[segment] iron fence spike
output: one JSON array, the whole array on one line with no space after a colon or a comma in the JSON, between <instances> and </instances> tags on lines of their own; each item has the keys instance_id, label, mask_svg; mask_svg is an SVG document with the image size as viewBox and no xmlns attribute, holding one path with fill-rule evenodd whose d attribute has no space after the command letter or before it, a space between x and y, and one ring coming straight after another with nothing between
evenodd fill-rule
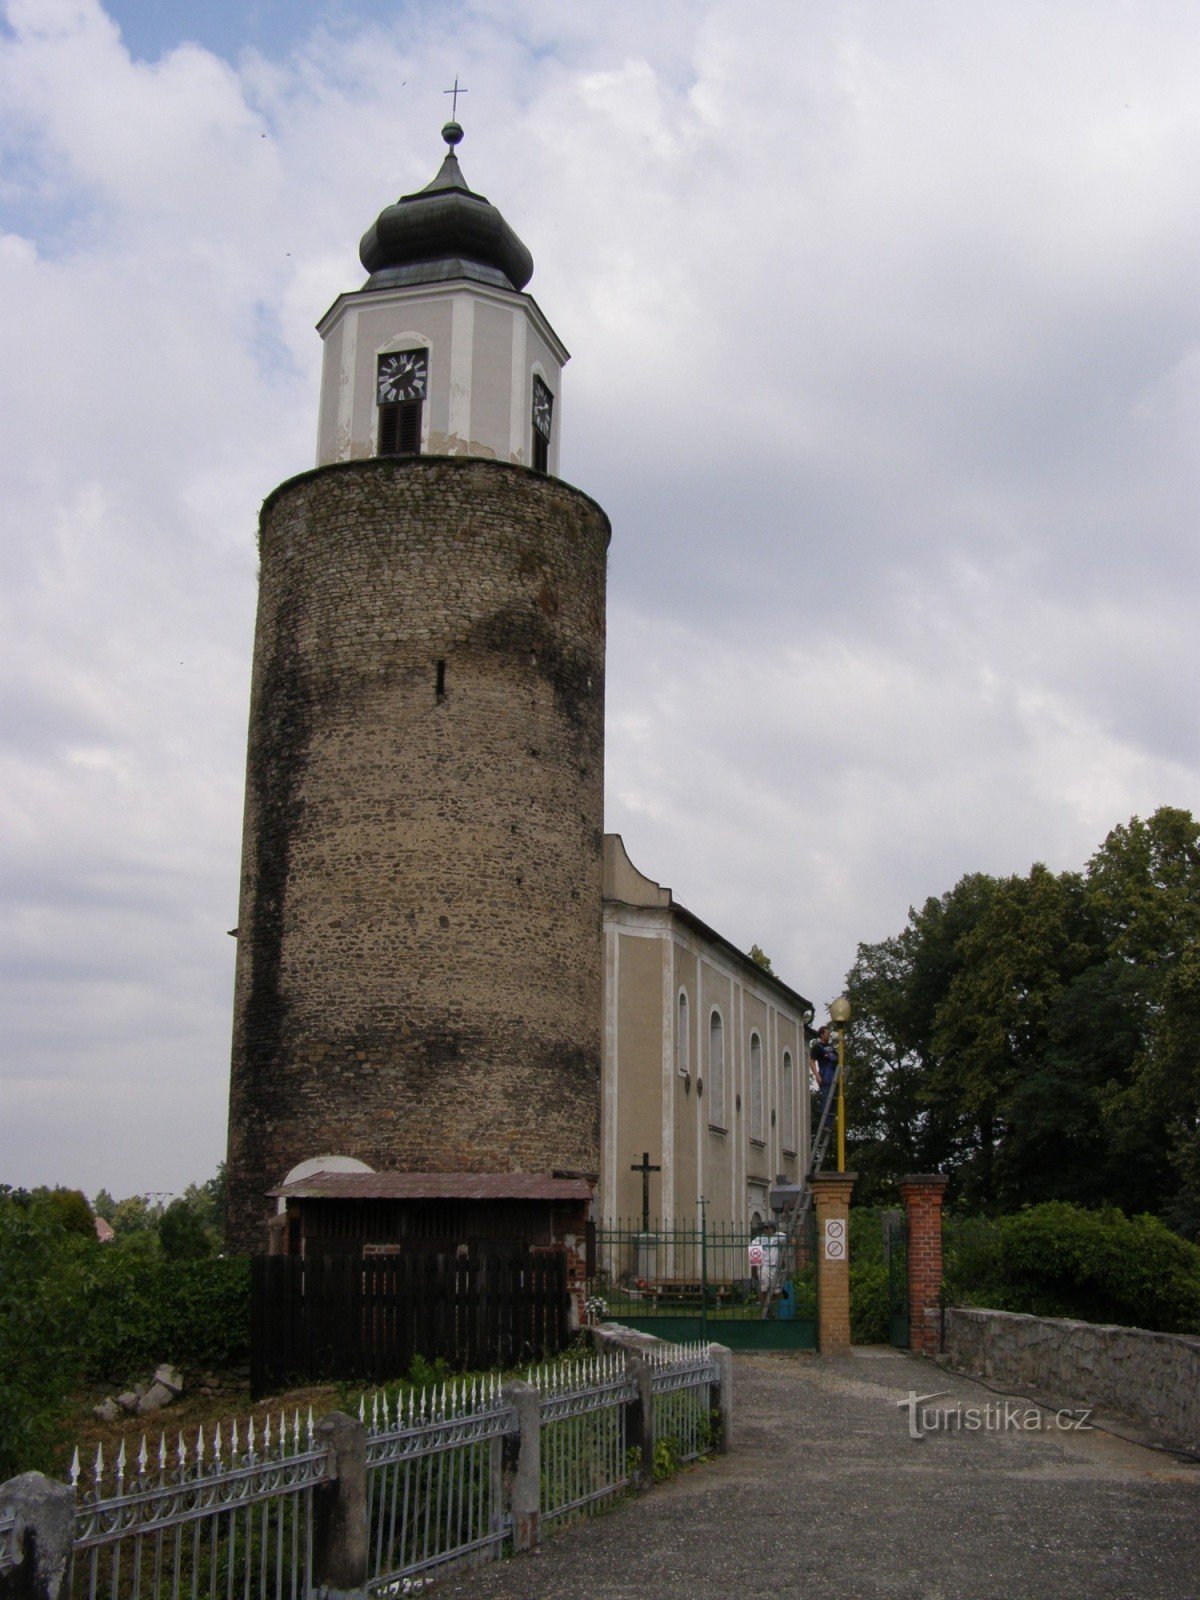
<instances>
[{"instance_id":1,"label":"iron fence spike","mask_svg":"<svg viewBox=\"0 0 1200 1600\"><path fill-rule=\"evenodd\" d=\"M81 1471L79 1449L76 1445L73 1455L69 1473L69 1480L73 1488L77 1485L79 1480Z\"/></svg>"}]
</instances>

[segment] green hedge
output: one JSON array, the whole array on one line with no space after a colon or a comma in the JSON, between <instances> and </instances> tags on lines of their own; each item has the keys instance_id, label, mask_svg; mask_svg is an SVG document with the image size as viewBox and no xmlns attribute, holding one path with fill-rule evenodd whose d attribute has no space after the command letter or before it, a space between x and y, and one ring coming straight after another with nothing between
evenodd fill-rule
<instances>
[{"instance_id":1,"label":"green hedge","mask_svg":"<svg viewBox=\"0 0 1200 1600\"><path fill-rule=\"evenodd\" d=\"M248 1360L250 1283L248 1258L214 1258L181 1262L140 1259L136 1252L115 1251L100 1256L89 1291L84 1345L84 1377L99 1381L111 1377L133 1377L164 1360L186 1369L224 1367Z\"/></svg>"},{"instance_id":2,"label":"green hedge","mask_svg":"<svg viewBox=\"0 0 1200 1600\"><path fill-rule=\"evenodd\" d=\"M1200 1333L1200 1247L1178 1236L1152 1216L1129 1217L1115 1208L1089 1210L1062 1202L1049 1202L997 1218L947 1218L945 1232L945 1299L950 1303L1137 1327L1163 1332Z\"/></svg>"},{"instance_id":3,"label":"green hedge","mask_svg":"<svg viewBox=\"0 0 1200 1600\"><path fill-rule=\"evenodd\" d=\"M1049 1202L1000 1220L999 1263L1003 1279L1022 1302L1021 1308L1042 1315L1065 1316L1176 1333L1200 1333L1200 1247L1172 1233L1162 1222L1151 1216L1128 1217L1114 1208L1090 1212L1061 1202Z\"/></svg>"},{"instance_id":4,"label":"green hedge","mask_svg":"<svg viewBox=\"0 0 1200 1600\"><path fill-rule=\"evenodd\" d=\"M226 1366L246 1361L249 1351L249 1263L246 1259L163 1260L147 1236L105 1245L74 1230L47 1199L0 1186L0 1481L21 1471L46 1468L50 1464L53 1436L73 1392L87 1382L128 1382L147 1375L158 1362L169 1361L187 1370Z\"/></svg>"}]
</instances>

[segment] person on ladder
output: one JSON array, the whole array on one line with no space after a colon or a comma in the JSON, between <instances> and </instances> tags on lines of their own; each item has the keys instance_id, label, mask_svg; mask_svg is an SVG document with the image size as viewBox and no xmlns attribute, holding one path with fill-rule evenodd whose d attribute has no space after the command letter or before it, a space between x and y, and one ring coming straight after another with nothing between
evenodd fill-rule
<instances>
[{"instance_id":1,"label":"person on ladder","mask_svg":"<svg viewBox=\"0 0 1200 1600\"><path fill-rule=\"evenodd\" d=\"M814 1134L819 1128L837 1077L838 1063L837 1048L831 1039L828 1024L822 1024L810 1047L810 1066L813 1088L820 1094L814 1121Z\"/></svg>"}]
</instances>

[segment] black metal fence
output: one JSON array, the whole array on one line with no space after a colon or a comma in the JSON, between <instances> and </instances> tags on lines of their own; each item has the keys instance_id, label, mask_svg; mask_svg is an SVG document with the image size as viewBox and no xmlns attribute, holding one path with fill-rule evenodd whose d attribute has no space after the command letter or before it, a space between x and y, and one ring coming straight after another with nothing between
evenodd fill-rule
<instances>
[{"instance_id":1,"label":"black metal fence","mask_svg":"<svg viewBox=\"0 0 1200 1600\"><path fill-rule=\"evenodd\" d=\"M616 1224L596 1228L596 1269L590 1285L593 1315L679 1340L712 1338L741 1348L812 1348L816 1342L816 1248L814 1220L810 1211L800 1235L772 1246L764 1233L737 1226L708 1224L702 1215L693 1226Z\"/></svg>"},{"instance_id":2,"label":"black metal fence","mask_svg":"<svg viewBox=\"0 0 1200 1600\"><path fill-rule=\"evenodd\" d=\"M560 1251L465 1255L450 1250L382 1257L255 1257L252 1266L251 1337L251 1387L255 1398L291 1385L343 1379L382 1383L406 1373L418 1355L431 1362L441 1358L457 1371L543 1360L565 1347L570 1337L566 1258Z\"/></svg>"}]
</instances>

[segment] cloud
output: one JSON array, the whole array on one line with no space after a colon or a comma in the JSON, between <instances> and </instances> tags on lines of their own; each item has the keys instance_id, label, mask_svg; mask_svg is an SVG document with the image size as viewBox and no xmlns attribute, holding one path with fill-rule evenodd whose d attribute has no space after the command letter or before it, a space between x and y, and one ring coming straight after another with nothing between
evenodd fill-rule
<instances>
[{"instance_id":1,"label":"cloud","mask_svg":"<svg viewBox=\"0 0 1200 1600\"><path fill-rule=\"evenodd\" d=\"M293 35L251 31L214 49L183 41L216 34L207 12L166 47L134 60L99 0L8 0L0 43L0 401L4 407L0 780L6 1167L0 1178L162 1190L210 1175L222 1141L258 502L278 482L312 463L321 348L312 326L338 293L361 282L356 241L382 205L433 175L447 84L462 77L463 168L533 249L536 298L574 353L562 393L563 471L611 513L608 814L637 864L734 941L766 947L783 977L820 1003L837 992L858 942L898 932L908 908L970 871L1080 866L1114 823L1163 803L1194 806L1200 766L1190 688L1196 676L1196 428L1200 415L1195 28L1174 4L980 4L695 4L576 6L482 0L461 6L297 8Z\"/></svg>"}]
</instances>

